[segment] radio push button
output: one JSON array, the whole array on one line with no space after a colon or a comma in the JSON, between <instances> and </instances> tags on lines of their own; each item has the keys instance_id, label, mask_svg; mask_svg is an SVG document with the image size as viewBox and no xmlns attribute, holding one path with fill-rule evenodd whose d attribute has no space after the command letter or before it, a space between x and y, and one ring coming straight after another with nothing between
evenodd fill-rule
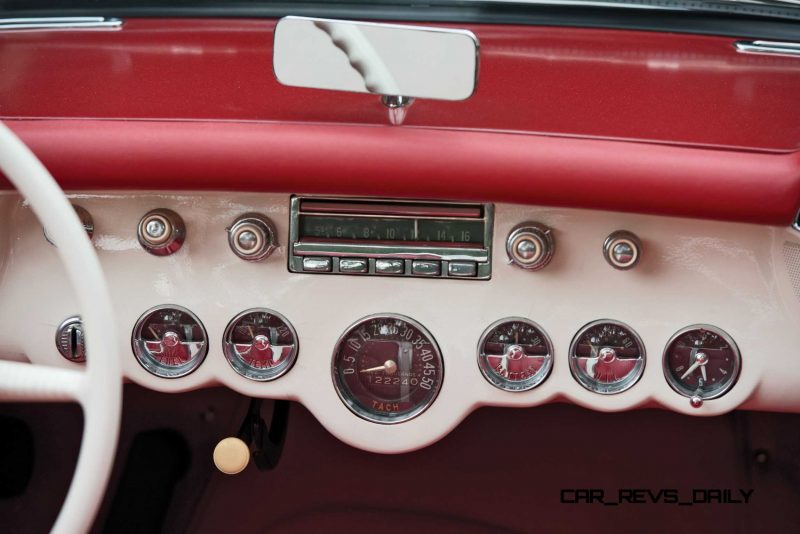
<instances>
[{"instance_id":1,"label":"radio push button","mask_svg":"<svg viewBox=\"0 0 800 534\"><path fill-rule=\"evenodd\" d=\"M303 260L303 270L313 272L330 272L332 269L332 262L331 258L327 257L305 257Z\"/></svg>"},{"instance_id":2,"label":"radio push button","mask_svg":"<svg viewBox=\"0 0 800 534\"><path fill-rule=\"evenodd\" d=\"M343 273L366 273L368 270L368 263L366 259L354 258L341 258L339 262L339 271Z\"/></svg>"},{"instance_id":3,"label":"radio push button","mask_svg":"<svg viewBox=\"0 0 800 534\"><path fill-rule=\"evenodd\" d=\"M412 274L416 275L431 276L439 276L441 273L441 263L438 261L418 260L414 260L412 264Z\"/></svg>"},{"instance_id":4,"label":"radio push button","mask_svg":"<svg viewBox=\"0 0 800 534\"><path fill-rule=\"evenodd\" d=\"M451 261L448 266L448 275L454 277L475 277L477 274L477 263L468 261Z\"/></svg>"},{"instance_id":5,"label":"radio push button","mask_svg":"<svg viewBox=\"0 0 800 534\"><path fill-rule=\"evenodd\" d=\"M404 274L404 260L398 259L377 259L375 262L375 272L378 274Z\"/></svg>"}]
</instances>

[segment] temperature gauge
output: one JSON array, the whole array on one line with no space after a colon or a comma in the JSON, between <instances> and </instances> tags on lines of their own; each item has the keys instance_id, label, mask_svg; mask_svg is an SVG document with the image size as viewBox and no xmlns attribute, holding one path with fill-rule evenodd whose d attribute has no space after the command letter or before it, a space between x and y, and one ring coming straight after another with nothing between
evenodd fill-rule
<instances>
[{"instance_id":1,"label":"temperature gauge","mask_svg":"<svg viewBox=\"0 0 800 534\"><path fill-rule=\"evenodd\" d=\"M296 359L298 352L298 338L294 329L287 319L278 313L267 309L251 309L238 314L228 325L223 335L223 351L231 367L242 376L257 381L266 381L276 379L290 370Z\"/></svg>"},{"instance_id":2,"label":"temperature gauge","mask_svg":"<svg viewBox=\"0 0 800 534\"><path fill-rule=\"evenodd\" d=\"M664 352L663 365L666 379L672 388L681 395L690 398L690 402L693 407L700 407L704 400L712 399L722 396L732 388L738 377L741 365L740 353L733 339L721 329L707 325L692 325L679 331L670 339Z\"/></svg>"},{"instance_id":3,"label":"temperature gauge","mask_svg":"<svg viewBox=\"0 0 800 534\"><path fill-rule=\"evenodd\" d=\"M575 379L583 386L591 391L602 394L614 394L627 390L637 382L643 373L645 362L645 350L642 340L631 328L620 322L608 320L601 320L590 323L581 329L575 337L570 348L570 368Z\"/></svg>"},{"instance_id":4,"label":"temperature gauge","mask_svg":"<svg viewBox=\"0 0 800 534\"><path fill-rule=\"evenodd\" d=\"M195 370L203 362L208 350L206 331L197 317L190 310L177 306L159 306L146 311L136 323L132 336L132 345L135 356L141 365L152 374L166 378L176 378L184 376Z\"/></svg>"},{"instance_id":5,"label":"temperature gauge","mask_svg":"<svg viewBox=\"0 0 800 534\"><path fill-rule=\"evenodd\" d=\"M532 389L544 381L552 368L553 352L551 342L540 326L528 319L513 317L500 320L490 325L481 337L478 346L478 364L483 375L493 385L506 391L523 391Z\"/></svg>"}]
</instances>

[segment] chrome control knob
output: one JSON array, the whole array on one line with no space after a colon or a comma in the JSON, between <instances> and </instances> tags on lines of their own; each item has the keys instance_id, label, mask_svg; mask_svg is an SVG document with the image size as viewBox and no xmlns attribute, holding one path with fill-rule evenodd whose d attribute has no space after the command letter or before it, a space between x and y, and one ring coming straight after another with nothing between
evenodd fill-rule
<instances>
[{"instance_id":1,"label":"chrome control knob","mask_svg":"<svg viewBox=\"0 0 800 534\"><path fill-rule=\"evenodd\" d=\"M137 235L139 243L148 252L154 255L163 256L172 254L181 248L186 236L186 229L182 218L172 210L160 208L148 212L139 222Z\"/></svg>"},{"instance_id":2,"label":"chrome control knob","mask_svg":"<svg viewBox=\"0 0 800 534\"><path fill-rule=\"evenodd\" d=\"M64 358L72 362L81 363L86 361L85 341L82 322L80 316L72 316L63 321L57 330L55 340L58 351Z\"/></svg>"},{"instance_id":3,"label":"chrome control knob","mask_svg":"<svg viewBox=\"0 0 800 534\"><path fill-rule=\"evenodd\" d=\"M259 214L249 213L236 219L233 224L228 230L228 240L231 250L239 257L248 261L259 261L268 257L277 248L277 239L274 227L269 219Z\"/></svg>"},{"instance_id":4,"label":"chrome control knob","mask_svg":"<svg viewBox=\"0 0 800 534\"><path fill-rule=\"evenodd\" d=\"M90 240L92 239L94 231L93 219L90 213L84 208L77 205L73 205L73 208L78 216L80 221L86 232ZM50 245L56 246L55 244L48 235L46 228L43 228L44 237Z\"/></svg>"},{"instance_id":5,"label":"chrome control knob","mask_svg":"<svg viewBox=\"0 0 800 534\"><path fill-rule=\"evenodd\" d=\"M625 270L633 268L638 264L641 254L642 247L641 242L635 234L627 231L616 231L607 237L603 246L603 253L606 260L614 269Z\"/></svg>"},{"instance_id":6,"label":"chrome control knob","mask_svg":"<svg viewBox=\"0 0 800 534\"><path fill-rule=\"evenodd\" d=\"M538 270L544 268L552 259L555 248L555 242L550 228L542 224L530 222L519 225L510 232L506 242L506 249L510 262L521 268L529 270Z\"/></svg>"}]
</instances>

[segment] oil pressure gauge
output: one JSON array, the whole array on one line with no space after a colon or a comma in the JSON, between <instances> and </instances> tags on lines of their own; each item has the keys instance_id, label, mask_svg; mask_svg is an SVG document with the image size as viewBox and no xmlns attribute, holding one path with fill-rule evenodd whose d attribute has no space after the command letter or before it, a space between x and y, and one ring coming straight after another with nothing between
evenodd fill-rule
<instances>
[{"instance_id":1,"label":"oil pressure gauge","mask_svg":"<svg viewBox=\"0 0 800 534\"><path fill-rule=\"evenodd\" d=\"M600 320L588 324L579 331L571 343L569 360L571 372L577 381L588 390L602 394L614 394L627 390L637 382L643 373L645 362L645 350L642 340L631 328L621 322L609 320Z\"/></svg>"},{"instance_id":2,"label":"oil pressure gauge","mask_svg":"<svg viewBox=\"0 0 800 534\"><path fill-rule=\"evenodd\" d=\"M290 370L296 359L298 351L298 338L294 329L287 319L275 311L260 308L245 311L236 316L228 325L223 336L223 351L231 367L242 376L257 381L266 381L276 379Z\"/></svg>"},{"instance_id":3,"label":"oil pressure gauge","mask_svg":"<svg viewBox=\"0 0 800 534\"><path fill-rule=\"evenodd\" d=\"M552 368L553 352L551 342L541 327L528 319L513 317L494 322L481 336L478 347L478 363L483 376L493 385L506 391L523 391L532 389L544 381Z\"/></svg>"},{"instance_id":4,"label":"oil pressure gauge","mask_svg":"<svg viewBox=\"0 0 800 534\"><path fill-rule=\"evenodd\" d=\"M708 325L691 325L677 332L668 343L663 356L663 365L666 379L671 387L678 393L689 398L692 406L697 408L701 406L704 400L717 398L728 392L734 385L738 377L741 366L741 359L739 351L733 339L721 329Z\"/></svg>"},{"instance_id":5,"label":"oil pressure gauge","mask_svg":"<svg viewBox=\"0 0 800 534\"><path fill-rule=\"evenodd\" d=\"M135 356L143 367L154 375L166 378L176 378L184 376L195 370L203 362L208 350L208 345L206 331L199 319L190 311L179 306L170 305L152 308L143 314L136 323L132 336L132 345Z\"/></svg>"}]
</instances>

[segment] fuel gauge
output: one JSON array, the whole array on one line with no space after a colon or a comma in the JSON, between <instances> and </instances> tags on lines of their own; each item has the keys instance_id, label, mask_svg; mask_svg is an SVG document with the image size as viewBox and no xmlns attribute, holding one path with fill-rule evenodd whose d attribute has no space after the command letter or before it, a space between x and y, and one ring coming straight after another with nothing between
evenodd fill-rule
<instances>
[{"instance_id":1,"label":"fuel gauge","mask_svg":"<svg viewBox=\"0 0 800 534\"><path fill-rule=\"evenodd\" d=\"M141 365L152 374L165 378L176 378L184 376L195 370L202 362L207 354L208 348L206 331L197 317L190 310L177 306L171 305L152 308L140 317L135 326L132 336L132 345L135 356Z\"/></svg>"},{"instance_id":2,"label":"fuel gauge","mask_svg":"<svg viewBox=\"0 0 800 534\"><path fill-rule=\"evenodd\" d=\"M642 340L631 328L621 322L609 320L601 320L590 323L581 329L573 340L570 349L570 368L575 379L588 390L602 394L614 394L627 390L637 382L643 373L645 362L645 350Z\"/></svg>"},{"instance_id":3,"label":"fuel gauge","mask_svg":"<svg viewBox=\"0 0 800 534\"><path fill-rule=\"evenodd\" d=\"M708 325L692 325L679 331L670 339L664 352L663 363L665 377L672 388L678 393L689 398L692 406L697 408L701 406L704 400L717 398L728 392L734 385L738 377L741 365L741 358L738 348L732 338L721 329Z\"/></svg>"},{"instance_id":4,"label":"fuel gauge","mask_svg":"<svg viewBox=\"0 0 800 534\"><path fill-rule=\"evenodd\" d=\"M275 379L288 372L294 363L298 352L298 338L294 329L287 319L275 311L260 308L245 311L236 316L228 325L223 336L223 350L226 358L233 369L239 374L249 379L259 381L267 381Z\"/></svg>"}]
</instances>

